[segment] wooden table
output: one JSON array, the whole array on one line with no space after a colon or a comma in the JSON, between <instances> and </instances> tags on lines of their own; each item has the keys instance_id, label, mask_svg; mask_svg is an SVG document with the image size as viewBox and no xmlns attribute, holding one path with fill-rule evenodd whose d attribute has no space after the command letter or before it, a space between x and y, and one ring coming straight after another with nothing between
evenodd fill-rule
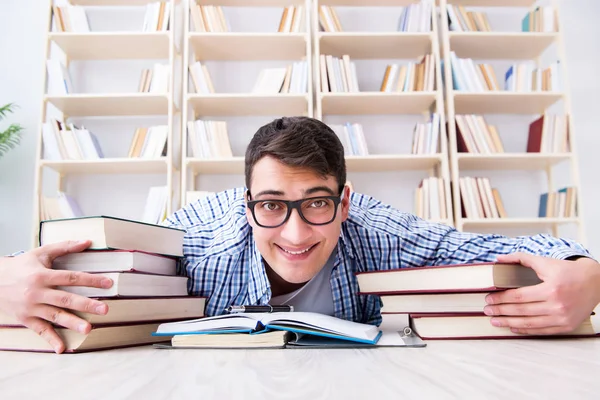
<instances>
[{"instance_id":1,"label":"wooden table","mask_svg":"<svg viewBox=\"0 0 600 400\"><path fill-rule=\"evenodd\" d=\"M600 339L518 340L495 341L429 341L426 348L333 349L329 350L160 350L148 346L88 353L62 355L35 353L0 352L0 399L208 399L289 399L293 398L314 399L495 399L600 399Z\"/></svg>"}]
</instances>

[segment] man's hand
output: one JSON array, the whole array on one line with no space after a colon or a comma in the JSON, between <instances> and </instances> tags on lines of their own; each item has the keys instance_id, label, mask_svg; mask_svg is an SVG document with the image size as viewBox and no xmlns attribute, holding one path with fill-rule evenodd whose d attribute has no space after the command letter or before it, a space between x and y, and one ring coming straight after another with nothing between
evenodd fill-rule
<instances>
[{"instance_id":1,"label":"man's hand","mask_svg":"<svg viewBox=\"0 0 600 400\"><path fill-rule=\"evenodd\" d=\"M581 258L575 261L558 260L520 253L498 256L498 262L513 263L518 263L533 269L543 282L537 285L508 290L488 295L486 299L488 305L483 309L487 315L494 316L491 321L494 326L510 327L512 332L524 334L542 335L566 333L574 330L589 316L600 301L600 264L589 258Z\"/></svg>"},{"instance_id":2,"label":"man's hand","mask_svg":"<svg viewBox=\"0 0 600 400\"><path fill-rule=\"evenodd\" d=\"M54 286L87 286L101 288L108 288L112 286L112 280L96 274L51 269L53 260L60 256L85 250L92 243L89 241L76 242L70 241L42 246L15 257L0 258L0 311L9 315L13 315L24 325L37 333L50 343L56 353L64 352L64 343L49 322L87 334L91 328L90 323L64 309L67 309L102 315L107 314L108 308L105 303L82 296L55 289Z\"/></svg>"}]
</instances>

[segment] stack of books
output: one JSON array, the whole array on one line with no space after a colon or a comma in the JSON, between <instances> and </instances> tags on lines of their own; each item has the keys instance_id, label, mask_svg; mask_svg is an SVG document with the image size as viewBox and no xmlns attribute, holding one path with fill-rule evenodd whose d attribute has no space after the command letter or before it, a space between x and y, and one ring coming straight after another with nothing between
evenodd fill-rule
<instances>
[{"instance_id":1,"label":"stack of books","mask_svg":"<svg viewBox=\"0 0 600 400\"><path fill-rule=\"evenodd\" d=\"M92 329L86 335L57 325L55 329L65 342L65 352L78 352L157 343L169 338L151 336L161 323L203 317L206 298L189 296L187 290L187 277L176 275L177 264L182 256L184 231L162 226L104 216L89 217L46 221L40 223L40 245L71 240L91 240L92 244L86 251L60 256L53 261L52 269L97 273L112 279L113 285L107 289L78 286L64 286L57 289L100 300L108 305L108 314L100 315L68 310L91 323ZM33 331L23 326L12 316L0 315L0 349L26 351L53 351L50 345Z\"/></svg>"},{"instance_id":2,"label":"stack of books","mask_svg":"<svg viewBox=\"0 0 600 400\"><path fill-rule=\"evenodd\" d=\"M493 317L484 314L483 310L487 304L485 298L489 293L539 284L541 281L533 269L518 264L486 263L406 268L392 270L357 273L360 295L379 295L383 305L381 309L382 326L404 326L408 318L412 330L423 339L484 339L531 338L536 336L513 333L508 327L494 327L489 320ZM562 336L593 336L599 333L594 327L591 316L575 330Z\"/></svg>"}]
</instances>

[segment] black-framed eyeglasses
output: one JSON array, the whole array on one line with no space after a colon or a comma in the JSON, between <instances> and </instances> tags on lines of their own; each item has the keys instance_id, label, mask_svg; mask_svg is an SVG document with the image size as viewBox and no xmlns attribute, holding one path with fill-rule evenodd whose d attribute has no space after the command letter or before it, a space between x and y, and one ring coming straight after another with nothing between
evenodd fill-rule
<instances>
[{"instance_id":1,"label":"black-framed eyeglasses","mask_svg":"<svg viewBox=\"0 0 600 400\"><path fill-rule=\"evenodd\" d=\"M292 201L275 199L253 200L247 201L247 207L251 210L254 220L258 226L266 228L275 228L280 226L287 222L293 209L297 210L299 215L304 222L313 225L326 225L332 222L336 218L338 205L340 204L343 195L332 196L318 196ZM248 191L248 199L251 195Z\"/></svg>"}]
</instances>

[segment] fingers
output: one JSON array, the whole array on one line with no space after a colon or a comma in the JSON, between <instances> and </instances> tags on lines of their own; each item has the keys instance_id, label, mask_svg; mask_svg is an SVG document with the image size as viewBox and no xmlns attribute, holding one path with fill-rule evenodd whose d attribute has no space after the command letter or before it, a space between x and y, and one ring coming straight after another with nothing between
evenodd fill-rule
<instances>
[{"instance_id":1,"label":"fingers","mask_svg":"<svg viewBox=\"0 0 600 400\"><path fill-rule=\"evenodd\" d=\"M545 283L523 287L515 289L510 289L492 293L486 296L486 303L490 305L512 303L532 303L546 300L548 296L547 292L547 288Z\"/></svg>"},{"instance_id":2,"label":"fingers","mask_svg":"<svg viewBox=\"0 0 600 400\"><path fill-rule=\"evenodd\" d=\"M32 311L33 315L56 325L59 325L65 327L83 334L87 334L91 329L91 324L87 321L63 309L45 304L41 304L34 307Z\"/></svg>"},{"instance_id":3,"label":"fingers","mask_svg":"<svg viewBox=\"0 0 600 400\"><path fill-rule=\"evenodd\" d=\"M44 339L51 345L55 352L59 354L63 352L65 349L64 343L60 337L52 327L50 323L41 319L33 317L29 317L23 321L23 325L31 329Z\"/></svg>"},{"instance_id":4,"label":"fingers","mask_svg":"<svg viewBox=\"0 0 600 400\"><path fill-rule=\"evenodd\" d=\"M38 303L55 306L56 307L89 313L93 314L104 315L108 312L108 306L103 302L79 295L60 290L48 289L42 291ZM48 319L52 321L54 319Z\"/></svg>"},{"instance_id":5,"label":"fingers","mask_svg":"<svg viewBox=\"0 0 600 400\"><path fill-rule=\"evenodd\" d=\"M491 305L484 307L484 314L491 316L527 316L548 315L552 313L547 302L539 301L540 302L528 303L522 303Z\"/></svg>"},{"instance_id":6,"label":"fingers","mask_svg":"<svg viewBox=\"0 0 600 400\"><path fill-rule=\"evenodd\" d=\"M531 254L523 253L519 252L517 253L502 255L498 255L497 260L503 263L518 263L528 267L535 267L536 261L539 257Z\"/></svg>"},{"instance_id":7,"label":"fingers","mask_svg":"<svg viewBox=\"0 0 600 400\"><path fill-rule=\"evenodd\" d=\"M519 330L523 329L523 332L534 329L538 329L560 328L555 322L556 318L553 316L544 315L540 316L516 317L493 317L490 322L493 326L500 327L508 327L515 332L513 328Z\"/></svg>"},{"instance_id":8,"label":"fingers","mask_svg":"<svg viewBox=\"0 0 600 400\"><path fill-rule=\"evenodd\" d=\"M56 258L65 254L81 252L90 246L91 242L90 240L84 240L82 241L66 241L49 244L35 248L32 252L42 260L42 261L49 269L52 261Z\"/></svg>"},{"instance_id":9,"label":"fingers","mask_svg":"<svg viewBox=\"0 0 600 400\"><path fill-rule=\"evenodd\" d=\"M48 286L84 286L100 288L110 288L112 285L112 280L99 274L94 274L77 271L57 270L45 271L46 277L45 281Z\"/></svg>"}]
</instances>

